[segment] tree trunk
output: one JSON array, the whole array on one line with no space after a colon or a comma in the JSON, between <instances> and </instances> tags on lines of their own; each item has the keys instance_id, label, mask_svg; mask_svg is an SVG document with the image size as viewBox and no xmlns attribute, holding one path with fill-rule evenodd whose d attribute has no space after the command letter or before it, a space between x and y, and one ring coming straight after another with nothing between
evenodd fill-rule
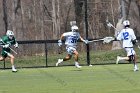
<instances>
[{"instance_id":1,"label":"tree trunk","mask_svg":"<svg viewBox=\"0 0 140 93\"><path fill-rule=\"evenodd\" d=\"M5 34L8 28L8 23L7 12L7 8L6 1L8 0L3 0L3 16L4 14L3 18L5 26Z\"/></svg>"},{"instance_id":2,"label":"tree trunk","mask_svg":"<svg viewBox=\"0 0 140 93\"><path fill-rule=\"evenodd\" d=\"M44 32L44 18L43 5L43 0L40 0L40 4L41 14L40 18L41 20L41 39L44 40L45 39Z\"/></svg>"},{"instance_id":3,"label":"tree trunk","mask_svg":"<svg viewBox=\"0 0 140 93\"><path fill-rule=\"evenodd\" d=\"M119 16L120 14L121 16L120 20L119 18L117 23L116 26L117 31L116 29L115 31L115 38L119 32L123 29L123 27L122 23L124 18L126 18L125 9L124 5L124 1L122 0L119 1L121 2L117 2L121 5L118 7L121 7L120 12ZM121 49L122 49L122 42L120 41L113 41L112 48L112 50Z\"/></svg>"},{"instance_id":4,"label":"tree trunk","mask_svg":"<svg viewBox=\"0 0 140 93\"><path fill-rule=\"evenodd\" d=\"M53 31L54 35L53 33L53 39L57 39L58 36L60 36L60 11L59 0L52 0L52 6L53 8L52 13L53 27ZM57 11L56 9L57 7ZM57 3L57 4L56 5L56 3Z\"/></svg>"},{"instance_id":5,"label":"tree trunk","mask_svg":"<svg viewBox=\"0 0 140 93\"><path fill-rule=\"evenodd\" d=\"M25 21L24 12L24 7L23 9L24 5L22 0L20 1L21 7L21 17L22 23L21 21L22 26L22 30L21 28L19 39L20 37L22 41L22 39L25 40L26 36L25 35L25 31L24 33L25 25L24 27L25 24L24 19Z\"/></svg>"},{"instance_id":6,"label":"tree trunk","mask_svg":"<svg viewBox=\"0 0 140 93\"><path fill-rule=\"evenodd\" d=\"M36 0L33 1L34 9L33 7L34 15L34 23L35 21L34 26L34 30L35 34L34 32L35 36L34 35L35 39L36 41L38 39L36 34L37 30L37 20L36 7Z\"/></svg>"},{"instance_id":7,"label":"tree trunk","mask_svg":"<svg viewBox=\"0 0 140 93\"><path fill-rule=\"evenodd\" d=\"M12 17L12 28L14 33L16 34L16 19L15 21L16 17L16 16L15 12L16 14L15 9L17 4L17 0L13 0L12 7L12 14L13 12Z\"/></svg>"}]
</instances>

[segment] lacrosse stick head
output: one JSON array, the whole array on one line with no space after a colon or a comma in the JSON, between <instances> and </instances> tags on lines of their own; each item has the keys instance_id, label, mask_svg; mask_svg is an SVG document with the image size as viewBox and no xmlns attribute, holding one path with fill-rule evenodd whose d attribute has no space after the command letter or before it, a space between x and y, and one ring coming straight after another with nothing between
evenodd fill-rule
<instances>
[{"instance_id":1,"label":"lacrosse stick head","mask_svg":"<svg viewBox=\"0 0 140 93\"><path fill-rule=\"evenodd\" d=\"M107 24L108 27L113 27L113 26L109 21Z\"/></svg>"},{"instance_id":2,"label":"lacrosse stick head","mask_svg":"<svg viewBox=\"0 0 140 93\"><path fill-rule=\"evenodd\" d=\"M70 26L72 26L76 25L76 21L70 21Z\"/></svg>"},{"instance_id":3,"label":"lacrosse stick head","mask_svg":"<svg viewBox=\"0 0 140 93\"><path fill-rule=\"evenodd\" d=\"M114 37L105 37L103 43L109 43L114 40Z\"/></svg>"}]
</instances>

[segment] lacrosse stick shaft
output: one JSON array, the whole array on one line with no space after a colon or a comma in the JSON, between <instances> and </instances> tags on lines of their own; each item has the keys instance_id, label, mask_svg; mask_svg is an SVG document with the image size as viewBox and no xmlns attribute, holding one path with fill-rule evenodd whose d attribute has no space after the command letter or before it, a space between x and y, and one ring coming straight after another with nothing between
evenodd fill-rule
<instances>
[{"instance_id":1,"label":"lacrosse stick shaft","mask_svg":"<svg viewBox=\"0 0 140 93\"><path fill-rule=\"evenodd\" d=\"M18 53L10 47L9 47L11 51L15 53L16 54Z\"/></svg>"},{"instance_id":2,"label":"lacrosse stick shaft","mask_svg":"<svg viewBox=\"0 0 140 93\"><path fill-rule=\"evenodd\" d=\"M90 44L90 42L94 42L103 41L105 39L97 39L99 40L94 40L88 41Z\"/></svg>"},{"instance_id":3,"label":"lacrosse stick shaft","mask_svg":"<svg viewBox=\"0 0 140 93\"><path fill-rule=\"evenodd\" d=\"M116 31L120 31L113 26L113 25L112 26Z\"/></svg>"}]
</instances>

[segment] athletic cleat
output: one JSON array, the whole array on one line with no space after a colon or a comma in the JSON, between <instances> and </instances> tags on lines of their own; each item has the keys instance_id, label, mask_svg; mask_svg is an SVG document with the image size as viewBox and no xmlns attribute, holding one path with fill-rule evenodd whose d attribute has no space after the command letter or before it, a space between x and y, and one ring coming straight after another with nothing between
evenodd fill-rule
<instances>
[{"instance_id":1,"label":"athletic cleat","mask_svg":"<svg viewBox=\"0 0 140 93\"><path fill-rule=\"evenodd\" d=\"M120 56L117 56L117 57L116 63L117 65L120 60Z\"/></svg>"},{"instance_id":2,"label":"athletic cleat","mask_svg":"<svg viewBox=\"0 0 140 93\"><path fill-rule=\"evenodd\" d=\"M17 69L12 69L12 72L17 72Z\"/></svg>"},{"instance_id":3,"label":"athletic cleat","mask_svg":"<svg viewBox=\"0 0 140 93\"><path fill-rule=\"evenodd\" d=\"M134 72L137 71L139 71L139 68L134 68Z\"/></svg>"},{"instance_id":4,"label":"athletic cleat","mask_svg":"<svg viewBox=\"0 0 140 93\"><path fill-rule=\"evenodd\" d=\"M57 61L56 66L57 66L64 60L62 59L58 59L58 63Z\"/></svg>"},{"instance_id":5,"label":"athletic cleat","mask_svg":"<svg viewBox=\"0 0 140 93\"><path fill-rule=\"evenodd\" d=\"M80 68L78 69L82 68L82 66L76 65L75 64L76 68Z\"/></svg>"},{"instance_id":6,"label":"athletic cleat","mask_svg":"<svg viewBox=\"0 0 140 93\"><path fill-rule=\"evenodd\" d=\"M89 66L92 67L90 66L94 66L90 64Z\"/></svg>"}]
</instances>

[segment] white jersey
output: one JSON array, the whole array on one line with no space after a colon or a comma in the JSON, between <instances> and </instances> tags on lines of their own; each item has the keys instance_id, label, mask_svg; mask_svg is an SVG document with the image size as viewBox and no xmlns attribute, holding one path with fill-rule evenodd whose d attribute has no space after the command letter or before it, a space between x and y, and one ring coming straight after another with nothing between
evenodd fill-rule
<instances>
[{"instance_id":1,"label":"white jersey","mask_svg":"<svg viewBox=\"0 0 140 93\"><path fill-rule=\"evenodd\" d=\"M77 32L67 32L62 35L64 36L66 40L65 39L65 43L67 46L76 47L77 43L77 41L80 37L80 34Z\"/></svg>"},{"instance_id":2,"label":"white jersey","mask_svg":"<svg viewBox=\"0 0 140 93\"><path fill-rule=\"evenodd\" d=\"M135 34L134 33L133 29L129 28L125 28L124 30L123 28L117 37L117 40L122 40L123 42L123 48L128 48L126 47L130 48L128 47L133 47L132 40L135 40L136 38Z\"/></svg>"}]
</instances>

